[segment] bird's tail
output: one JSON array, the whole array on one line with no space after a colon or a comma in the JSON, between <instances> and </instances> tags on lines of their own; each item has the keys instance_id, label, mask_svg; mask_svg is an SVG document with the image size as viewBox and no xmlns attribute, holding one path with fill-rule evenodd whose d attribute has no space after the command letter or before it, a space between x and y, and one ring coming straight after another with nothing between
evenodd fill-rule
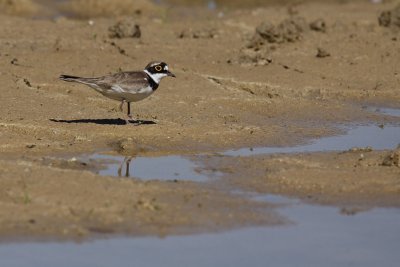
<instances>
[{"instance_id":1,"label":"bird's tail","mask_svg":"<svg viewBox=\"0 0 400 267\"><path fill-rule=\"evenodd\" d=\"M60 79L64 81L71 82L81 82L81 79L83 78L80 77L68 75L60 75L59 78Z\"/></svg>"}]
</instances>

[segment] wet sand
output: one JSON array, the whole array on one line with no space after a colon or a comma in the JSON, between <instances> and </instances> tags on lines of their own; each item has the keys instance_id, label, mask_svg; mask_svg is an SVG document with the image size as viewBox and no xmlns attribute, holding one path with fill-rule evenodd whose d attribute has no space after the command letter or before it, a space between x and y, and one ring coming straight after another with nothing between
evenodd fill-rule
<instances>
[{"instance_id":1,"label":"wet sand","mask_svg":"<svg viewBox=\"0 0 400 267\"><path fill-rule=\"evenodd\" d=\"M237 9L195 12L193 17L184 9L172 10L144 2L143 12L136 12L133 17L103 17L99 14L84 14L79 17L97 16L90 20L59 17L52 19L31 19L32 12L15 7L4 9L0 19L0 75L1 79L0 120L0 176L1 236L41 236L74 237L93 232L132 233L137 235L211 231L244 225L282 223L281 219L266 207L229 192L222 187L191 183L147 182L98 176L83 167L75 170L42 164L40 158L48 156L72 156L95 151L114 150L124 154L137 154L151 152L163 154L191 154L245 147L294 145L310 139L338 133L337 125L354 123L399 124L400 118L374 113L362 107L366 105L400 107L398 26L381 27L378 22L380 11L393 9L393 3L375 5L363 3L329 4L307 3L298 5ZM399 206L398 169L396 165L382 167L380 163L388 151L375 151L367 154L371 164L358 163L359 153L333 153L289 156L255 157L232 162L225 160L233 174L223 179L229 186L232 179L239 188L306 198L330 204L360 203L368 205ZM150 60L166 61L178 78L163 80L158 90L149 98L133 105L134 117L151 123L137 126L123 124L124 114L118 111L118 103L103 97L85 86L70 84L57 80L60 74L97 76L122 70L141 70ZM141 38L110 38L109 28L119 22L128 20L140 24ZM239 179L252 174L253 179ZM258 25L267 20L270 24Z\"/></svg>"},{"instance_id":2,"label":"wet sand","mask_svg":"<svg viewBox=\"0 0 400 267\"><path fill-rule=\"evenodd\" d=\"M223 178L231 183L231 187L240 188L247 192L256 192L260 194L276 194L294 197L312 203L347 207L399 207L400 203L398 200L400 189L398 180L400 173L398 161L400 150L388 151L372 151L368 149L350 150L351 151L318 153L287 154L263 156L223 158L217 161L209 162L208 167L225 173Z\"/></svg>"}]
</instances>

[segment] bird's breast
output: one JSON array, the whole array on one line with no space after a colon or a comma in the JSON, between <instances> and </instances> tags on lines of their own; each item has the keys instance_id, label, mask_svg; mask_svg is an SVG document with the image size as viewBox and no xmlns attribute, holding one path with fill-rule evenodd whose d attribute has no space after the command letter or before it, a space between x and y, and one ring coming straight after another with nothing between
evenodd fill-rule
<instances>
[{"instance_id":1,"label":"bird's breast","mask_svg":"<svg viewBox=\"0 0 400 267\"><path fill-rule=\"evenodd\" d=\"M154 91L151 86L144 87L139 89L131 90L125 89L119 86L114 86L110 89L103 93L104 96L120 101L125 100L129 102L136 102L142 100L147 97L151 95Z\"/></svg>"}]
</instances>

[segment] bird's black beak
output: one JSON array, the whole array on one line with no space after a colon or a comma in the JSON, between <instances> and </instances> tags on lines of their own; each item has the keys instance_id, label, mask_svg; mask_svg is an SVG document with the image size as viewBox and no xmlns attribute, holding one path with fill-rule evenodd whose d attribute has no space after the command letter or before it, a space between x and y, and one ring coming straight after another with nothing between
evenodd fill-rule
<instances>
[{"instance_id":1,"label":"bird's black beak","mask_svg":"<svg viewBox=\"0 0 400 267\"><path fill-rule=\"evenodd\" d=\"M176 78L176 75L168 71L167 74L169 76Z\"/></svg>"}]
</instances>

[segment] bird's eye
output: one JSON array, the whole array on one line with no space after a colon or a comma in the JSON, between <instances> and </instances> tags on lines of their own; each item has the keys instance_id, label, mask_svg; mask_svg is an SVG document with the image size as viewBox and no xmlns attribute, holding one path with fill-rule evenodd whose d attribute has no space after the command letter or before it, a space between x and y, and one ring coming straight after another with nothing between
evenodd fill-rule
<instances>
[{"instance_id":1,"label":"bird's eye","mask_svg":"<svg viewBox=\"0 0 400 267\"><path fill-rule=\"evenodd\" d=\"M161 71L162 69L162 67L158 65L159 66L155 66L155 70L157 71Z\"/></svg>"}]
</instances>

